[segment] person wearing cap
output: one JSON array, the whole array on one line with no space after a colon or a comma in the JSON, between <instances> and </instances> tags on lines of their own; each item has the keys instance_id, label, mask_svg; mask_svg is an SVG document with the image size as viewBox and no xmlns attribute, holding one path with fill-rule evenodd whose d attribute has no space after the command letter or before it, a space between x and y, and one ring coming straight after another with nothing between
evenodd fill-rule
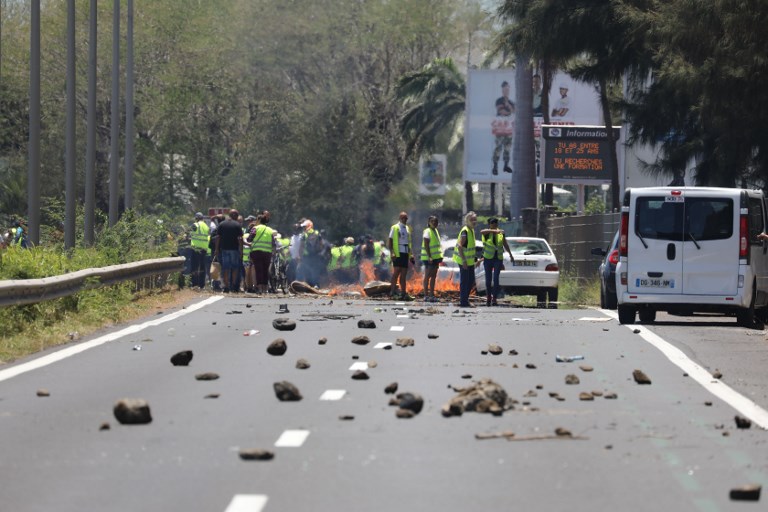
<instances>
[{"instance_id":1,"label":"person wearing cap","mask_svg":"<svg viewBox=\"0 0 768 512\"><path fill-rule=\"evenodd\" d=\"M488 223L489 227L481 231L481 236L483 243L483 262L485 274L486 294L486 306L497 306L497 300L500 289L499 280L500 272L503 266L503 253L505 249L509 255L512 265L515 261L503 231L498 226L499 222L497 218L489 218Z\"/></svg>"},{"instance_id":2,"label":"person wearing cap","mask_svg":"<svg viewBox=\"0 0 768 512\"><path fill-rule=\"evenodd\" d=\"M357 275L356 273L358 261L355 254L355 241L354 237L349 236L344 239L344 245L340 248L339 261L339 280L344 283L351 283L357 281Z\"/></svg>"},{"instance_id":3,"label":"person wearing cap","mask_svg":"<svg viewBox=\"0 0 768 512\"><path fill-rule=\"evenodd\" d=\"M399 215L399 222L393 225L390 230L388 241L388 246L393 270L390 291L390 297L395 298L398 281L400 286L400 293L399 298L402 300L414 300L414 297L408 295L406 290L408 265L410 263L414 264L412 237L412 232L411 227L407 225L408 215L404 210Z\"/></svg>"},{"instance_id":4,"label":"person wearing cap","mask_svg":"<svg viewBox=\"0 0 768 512\"><path fill-rule=\"evenodd\" d=\"M434 293L436 279L438 268L443 260L443 256L439 231L437 229L439 221L437 216L431 215L428 219L428 227L423 231L422 242L421 260L424 266L424 278L423 285L425 302L439 302Z\"/></svg>"},{"instance_id":5,"label":"person wearing cap","mask_svg":"<svg viewBox=\"0 0 768 512\"><path fill-rule=\"evenodd\" d=\"M243 237L241 225L238 221L240 217L238 210L232 209L228 213L229 218L221 222L218 226L218 237L217 235L214 254L221 265L222 277L222 281L225 293L238 291L232 287L236 284L242 258L243 243Z\"/></svg>"},{"instance_id":6,"label":"person wearing cap","mask_svg":"<svg viewBox=\"0 0 768 512\"><path fill-rule=\"evenodd\" d=\"M210 229L201 212L195 213L195 221L191 227L191 233L190 237L191 241L191 285L194 287L205 288L207 271L206 266L206 259L209 243Z\"/></svg>"},{"instance_id":7,"label":"person wearing cap","mask_svg":"<svg viewBox=\"0 0 768 512\"><path fill-rule=\"evenodd\" d=\"M305 281L311 286L315 287L319 286L321 274L324 270L325 262L325 244L319 232L315 230L312 220L306 219L301 224L303 231L300 240L300 245L298 265Z\"/></svg>"},{"instance_id":8,"label":"person wearing cap","mask_svg":"<svg viewBox=\"0 0 768 512\"><path fill-rule=\"evenodd\" d=\"M568 94L569 86L565 83L561 83L559 86L560 97L556 101L551 114L551 118L566 118L571 110L571 103Z\"/></svg>"}]
</instances>

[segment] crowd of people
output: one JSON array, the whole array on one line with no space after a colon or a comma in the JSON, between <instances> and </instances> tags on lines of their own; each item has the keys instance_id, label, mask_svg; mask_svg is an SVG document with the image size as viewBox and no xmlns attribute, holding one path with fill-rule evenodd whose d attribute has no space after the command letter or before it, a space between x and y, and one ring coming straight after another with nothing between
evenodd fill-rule
<instances>
[{"instance_id":1,"label":"crowd of people","mask_svg":"<svg viewBox=\"0 0 768 512\"><path fill-rule=\"evenodd\" d=\"M301 281L313 287L337 284L365 283L369 278L390 283L390 298L402 300L416 300L407 291L408 270L417 265L416 251L421 247L418 261L423 270L423 301L438 302L435 289L438 268L443 262L442 238L439 232L439 218L434 215L430 216L419 240L414 238L407 212L400 212L397 223L391 226L386 242L367 234L357 237L347 236L339 246L328 243L310 218L302 218L295 223L290 237L283 235L269 226L271 218L270 212L265 210L244 219L237 210L232 209L226 215L220 214L208 220L198 211L189 232L188 245L179 251L188 256L186 273L190 274L192 287L205 288L208 281L214 290L262 294L276 292L275 276L282 276L283 282ZM469 212L464 218L452 259L460 268L460 307L473 307L468 300L475 280L474 268L482 262L485 269L487 307L496 305L499 291L499 274L503 267L503 255L505 251L514 259L496 218L489 219L488 227L479 231L483 247L482 257L476 255L477 214Z\"/></svg>"},{"instance_id":2,"label":"crowd of people","mask_svg":"<svg viewBox=\"0 0 768 512\"><path fill-rule=\"evenodd\" d=\"M0 233L0 249L12 246L26 249L32 247L29 241L27 227L25 221L17 218L13 222L13 226Z\"/></svg>"}]
</instances>

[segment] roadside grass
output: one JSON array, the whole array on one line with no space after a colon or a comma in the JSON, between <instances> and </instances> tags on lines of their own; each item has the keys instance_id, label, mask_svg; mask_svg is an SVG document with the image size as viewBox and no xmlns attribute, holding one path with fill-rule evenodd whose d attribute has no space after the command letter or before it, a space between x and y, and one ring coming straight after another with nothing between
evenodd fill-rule
<instances>
[{"instance_id":1,"label":"roadside grass","mask_svg":"<svg viewBox=\"0 0 768 512\"><path fill-rule=\"evenodd\" d=\"M562 309L578 309L588 307L598 307L600 303L600 283L599 278L589 279L566 275L562 275L559 282L558 299L558 307ZM520 306L533 308L537 307L536 296L515 296L510 298L513 303Z\"/></svg>"},{"instance_id":2,"label":"roadside grass","mask_svg":"<svg viewBox=\"0 0 768 512\"><path fill-rule=\"evenodd\" d=\"M71 296L29 305L0 308L0 325L5 326L0 333L0 365L50 348L66 344L102 329L153 314L156 310L168 308L194 300L201 295L199 291L181 290L171 285L149 291L133 292L132 283L124 283L119 285L84 291Z\"/></svg>"}]
</instances>

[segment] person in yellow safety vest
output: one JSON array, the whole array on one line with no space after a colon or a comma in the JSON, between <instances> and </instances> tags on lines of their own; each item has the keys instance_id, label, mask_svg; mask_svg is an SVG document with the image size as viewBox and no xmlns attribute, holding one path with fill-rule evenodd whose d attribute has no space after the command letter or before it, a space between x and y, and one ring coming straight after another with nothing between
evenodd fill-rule
<instances>
[{"instance_id":1,"label":"person in yellow safety vest","mask_svg":"<svg viewBox=\"0 0 768 512\"><path fill-rule=\"evenodd\" d=\"M209 238L210 230L208 225L205 221L201 212L195 213L195 221L191 228L191 259L192 263L191 270L191 283L193 287L205 288L206 268L206 255L209 249Z\"/></svg>"},{"instance_id":2,"label":"person in yellow safety vest","mask_svg":"<svg viewBox=\"0 0 768 512\"><path fill-rule=\"evenodd\" d=\"M504 231L498 228L498 218L490 218L488 221L489 227L481 231L481 236L483 243L483 262L485 274L486 294L486 306L497 306L497 300L500 289L499 280L500 272L503 267L503 253L505 248L510 257L510 261L514 264L514 259L507 241L504 235Z\"/></svg>"},{"instance_id":3,"label":"person in yellow safety vest","mask_svg":"<svg viewBox=\"0 0 768 512\"><path fill-rule=\"evenodd\" d=\"M437 228L439 221L437 216L433 215L428 217L427 228L423 231L422 242L421 260L424 267L424 276L423 285L425 302L439 302L434 292L438 268L443 260L443 256L440 235Z\"/></svg>"},{"instance_id":4,"label":"person in yellow safety vest","mask_svg":"<svg viewBox=\"0 0 768 512\"><path fill-rule=\"evenodd\" d=\"M256 217L251 215L245 218L245 223L243 227L243 232L244 236L243 241L243 254L244 276L244 290L249 293L255 293L255 270L250 260L251 245L248 241L248 236L252 229L256 227Z\"/></svg>"},{"instance_id":5,"label":"person in yellow safety vest","mask_svg":"<svg viewBox=\"0 0 768 512\"><path fill-rule=\"evenodd\" d=\"M332 246L329 252L330 258L326 268L330 275L335 276L335 271L339 268L341 252L341 246Z\"/></svg>"},{"instance_id":6,"label":"person in yellow safety vest","mask_svg":"<svg viewBox=\"0 0 768 512\"><path fill-rule=\"evenodd\" d=\"M474 229L477 223L477 216L475 212L471 211L465 215L465 223L460 231L454 252L453 259L460 267L460 307L469 308L475 307L469 303L469 296L475 281L474 269L475 265L475 250L476 242Z\"/></svg>"},{"instance_id":7,"label":"person in yellow safety vest","mask_svg":"<svg viewBox=\"0 0 768 512\"><path fill-rule=\"evenodd\" d=\"M350 236L344 239L344 245L340 247L340 253L338 266L340 270L339 275L340 281L344 283L354 283L357 279L357 275L359 271L358 266L358 262L355 250L355 238Z\"/></svg>"},{"instance_id":8,"label":"person in yellow safety vest","mask_svg":"<svg viewBox=\"0 0 768 512\"><path fill-rule=\"evenodd\" d=\"M256 217L256 225L251 231L249 238L251 245L251 254L250 252L251 263L254 268L256 291L258 293L268 293L269 277L269 268L275 247L275 231L266 224L271 220L267 212L263 212Z\"/></svg>"},{"instance_id":9,"label":"person in yellow safety vest","mask_svg":"<svg viewBox=\"0 0 768 512\"><path fill-rule=\"evenodd\" d=\"M395 298L395 292L398 281L400 285L400 294L399 298L402 300L414 300L414 297L407 294L406 285L409 260L413 265L414 261L412 238L412 232L411 227L407 225L408 215L405 211L399 213L399 222L391 227L388 240L388 247L393 268L393 272L391 282L390 297Z\"/></svg>"}]
</instances>

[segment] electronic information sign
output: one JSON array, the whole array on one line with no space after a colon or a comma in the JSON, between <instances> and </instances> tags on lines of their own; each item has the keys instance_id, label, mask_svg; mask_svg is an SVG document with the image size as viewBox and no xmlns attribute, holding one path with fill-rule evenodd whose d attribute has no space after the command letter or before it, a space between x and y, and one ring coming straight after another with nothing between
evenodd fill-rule
<instances>
[{"instance_id":1,"label":"electronic information sign","mask_svg":"<svg viewBox=\"0 0 768 512\"><path fill-rule=\"evenodd\" d=\"M564 183L597 184L610 183L613 172L612 166L610 162L608 134L606 128L599 126L568 126L542 125L543 152L543 163L540 181L547 183ZM619 141L620 127L613 127L615 141Z\"/></svg>"}]
</instances>

